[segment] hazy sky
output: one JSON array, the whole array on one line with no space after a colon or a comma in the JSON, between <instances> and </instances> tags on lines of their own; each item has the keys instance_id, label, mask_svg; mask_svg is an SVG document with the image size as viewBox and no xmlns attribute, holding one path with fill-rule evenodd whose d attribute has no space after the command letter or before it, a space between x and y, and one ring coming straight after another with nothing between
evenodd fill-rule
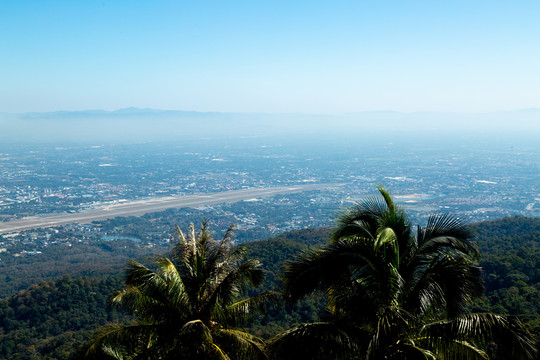
<instances>
[{"instance_id":1,"label":"hazy sky","mask_svg":"<svg viewBox=\"0 0 540 360\"><path fill-rule=\"evenodd\" d=\"M96 1L2 0L0 4L0 112L17 112L96 109L113 110L130 106L201 111L338 113L372 110L478 112L540 107L540 1L456 1L336 1L276 1L181 1L137 0Z\"/></svg>"}]
</instances>

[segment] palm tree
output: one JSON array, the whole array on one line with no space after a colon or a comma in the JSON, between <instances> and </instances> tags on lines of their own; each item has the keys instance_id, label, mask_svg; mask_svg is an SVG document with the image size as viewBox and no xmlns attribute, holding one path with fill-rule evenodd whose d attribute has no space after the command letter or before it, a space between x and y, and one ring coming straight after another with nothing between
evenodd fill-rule
<instances>
[{"instance_id":1,"label":"palm tree","mask_svg":"<svg viewBox=\"0 0 540 360\"><path fill-rule=\"evenodd\" d=\"M136 318L130 325L117 325L106 327L93 339L92 343L84 352L83 358L95 359L266 359L262 340L233 328L262 306L264 302L264 295L237 301L249 287L259 285L264 277L258 260L244 260L245 248L232 245L234 226L230 227L221 241L214 241L207 224L205 220L197 234L192 223L186 237L177 225L174 237L177 241L171 259L162 257L155 261L155 270L133 261L129 263L124 288L112 298L111 304L126 310Z\"/></svg>"},{"instance_id":2,"label":"palm tree","mask_svg":"<svg viewBox=\"0 0 540 360\"><path fill-rule=\"evenodd\" d=\"M415 231L405 212L394 203L387 191L379 187L380 197L367 199L340 215L329 245L306 252L287 265L284 276L284 290L289 300L294 301L320 290L326 295L328 312L325 321L298 326L276 337L270 345L272 358L285 359L306 358L321 359L489 359L484 347L495 338L506 343L513 353L512 359L533 359L536 351L530 337L517 320L499 315L468 313L468 305L483 292L480 269L476 265L478 250L471 241L473 234L462 221L448 214L430 216L426 227L417 227Z\"/></svg>"}]
</instances>

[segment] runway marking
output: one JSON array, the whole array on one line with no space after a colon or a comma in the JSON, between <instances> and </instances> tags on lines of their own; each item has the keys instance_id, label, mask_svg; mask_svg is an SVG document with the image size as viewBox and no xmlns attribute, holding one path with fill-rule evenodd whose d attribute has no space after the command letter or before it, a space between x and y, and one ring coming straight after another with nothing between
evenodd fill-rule
<instances>
[{"instance_id":1,"label":"runway marking","mask_svg":"<svg viewBox=\"0 0 540 360\"><path fill-rule=\"evenodd\" d=\"M0 235L9 233L38 228L50 227L77 223L82 224L97 220L103 220L116 217L140 215L148 213L162 211L173 208L199 207L205 205L212 205L229 202L233 202L296 192L318 190L330 187L341 186L345 184L310 184L291 187L258 188L226 191L225 192L200 195L172 196L143 200L138 200L113 204L107 204L95 209L83 211L78 213L68 213L39 217L34 216L0 223Z\"/></svg>"}]
</instances>

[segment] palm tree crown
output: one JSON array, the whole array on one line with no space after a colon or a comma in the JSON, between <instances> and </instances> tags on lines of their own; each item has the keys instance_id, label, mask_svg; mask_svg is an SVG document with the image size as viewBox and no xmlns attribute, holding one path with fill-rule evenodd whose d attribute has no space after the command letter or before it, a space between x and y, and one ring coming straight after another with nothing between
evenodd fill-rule
<instances>
[{"instance_id":1,"label":"palm tree crown","mask_svg":"<svg viewBox=\"0 0 540 360\"><path fill-rule=\"evenodd\" d=\"M496 336L507 342L512 350L514 359L534 359L535 349L526 332L515 319L492 314L472 314L467 311L468 307L483 291L480 269L475 265L479 253L472 241L473 233L460 220L448 214L430 216L426 227L413 228L406 214L383 188L379 188L381 197L367 199L340 215L329 245L306 252L287 265L284 277L285 293L291 302L316 291L322 291L327 297L328 310L327 321L301 325L278 336L271 345L271 352L275 358L283 359L304 357L326 359L356 358L361 359L487 359L488 355L481 349Z\"/></svg>"},{"instance_id":2,"label":"palm tree crown","mask_svg":"<svg viewBox=\"0 0 540 360\"><path fill-rule=\"evenodd\" d=\"M208 223L204 220L197 234L192 223L186 236L177 226L174 237L177 241L171 259L163 257L156 260L154 270L136 262L129 262L125 283L125 287L112 298L111 304L125 309L135 316L134 322L127 326L112 326L105 329L95 339L85 353L85 358L116 359L250 359L265 358L261 340L251 335L232 328L262 306L265 295L237 301L248 287L259 285L264 277L258 260L244 260L245 249L232 245L234 226L230 227L221 241L214 240L208 228Z\"/></svg>"}]
</instances>

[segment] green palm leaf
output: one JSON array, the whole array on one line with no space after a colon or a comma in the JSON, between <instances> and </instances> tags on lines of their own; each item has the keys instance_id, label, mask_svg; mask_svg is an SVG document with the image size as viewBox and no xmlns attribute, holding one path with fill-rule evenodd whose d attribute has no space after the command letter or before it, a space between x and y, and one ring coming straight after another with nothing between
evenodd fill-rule
<instances>
[{"instance_id":1,"label":"green palm leaf","mask_svg":"<svg viewBox=\"0 0 540 360\"><path fill-rule=\"evenodd\" d=\"M82 359L113 359L148 360L152 359L169 360L181 358L192 359L262 359L264 347L263 341L251 335L228 328L237 325L264 308L271 295L266 294L238 301L248 288L261 284L263 277L260 261L250 259L245 260L245 249L233 245L234 226L230 227L222 240L213 240L207 221L203 221L198 232L191 224L185 236L177 226L173 238L179 241L174 245L172 258L156 258L153 269L134 261L128 263L125 287L114 295L109 304L125 309L135 316L132 324L126 326L116 325L103 329L84 352Z\"/></svg>"},{"instance_id":2,"label":"green palm leaf","mask_svg":"<svg viewBox=\"0 0 540 360\"><path fill-rule=\"evenodd\" d=\"M465 340L470 339L484 344L495 340L499 344L506 345L512 352L513 359L534 359L537 353L537 349L529 334L517 319L507 316L503 316L490 313L484 313L480 314L468 314L451 319L438 321L424 325L420 334L425 334L433 344L440 346L446 344L449 339L460 339Z\"/></svg>"},{"instance_id":3,"label":"green palm leaf","mask_svg":"<svg viewBox=\"0 0 540 360\"><path fill-rule=\"evenodd\" d=\"M425 227L419 227L414 233L405 212L393 200L387 191L379 187L380 197L367 198L339 216L329 245L308 250L286 264L284 276L284 292L289 300L293 301L317 291L325 293L329 311L328 322L300 325L282 334L272 341L271 352L282 355L289 352L298 358L316 358L326 351L324 359L356 358L363 359L487 359L485 348L492 338L501 338L514 359L534 359L536 350L530 336L515 319L492 314L471 314L467 312L470 305L483 291L481 271L477 265L478 251L472 240L473 234L463 221L448 214L431 215ZM308 355L303 347L311 348Z\"/></svg>"},{"instance_id":4,"label":"green palm leaf","mask_svg":"<svg viewBox=\"0 0 540 360\"><path fill-rule=\"evenodd\" d=\"M361 341L362 336L358 336L360 332L359 329L349 328L340 323L320 322L319 323L303 324L293 328L278 336L272 340L269 346L269 352L272 359L288 360L289 359L329 359L352 358L357 351L366 345L365 341Z\"/></svg>"}]
</instances>

